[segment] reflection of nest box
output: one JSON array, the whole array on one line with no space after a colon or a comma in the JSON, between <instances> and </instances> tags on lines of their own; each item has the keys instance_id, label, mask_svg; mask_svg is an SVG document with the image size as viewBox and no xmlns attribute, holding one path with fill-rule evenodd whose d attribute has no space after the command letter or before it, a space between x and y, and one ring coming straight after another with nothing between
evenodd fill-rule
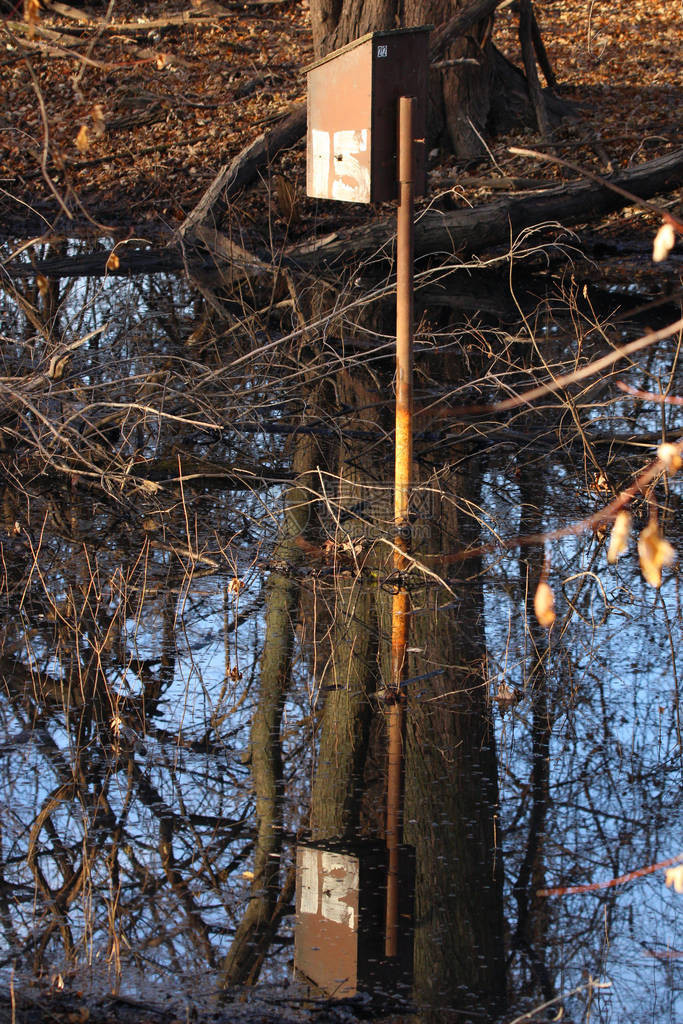
<instances>
[{"instance_id":1,"label":"reflection of nest box","mask_svg":"<svg viewBox=\"0 0 683 1024\"><path fill-rule=\"evenodd\" d=\"M415 194L422 194L426 187L425 137L429 60L428 37L430 27L370 33L332 53L308 68L307 192L310 197L365 203L397 199L396 163L397 141L397 105L400 96L413 96L417 99L414 137L423 144L415 146Z\"/></svg>"},{"instance_id":2,"label":"reflection of nest box","mask_svg":"<svg viewBox=\"0 0 683 1024\"><path fill-rule=\"evenodd\" d=\"M366 841L350 845L334 842L297 846L295 965L298 975L334 998L347 998L361 991L372 991L390 984L389 992L408 994L412 978L414 853L411 847L401 847L400 867L399 956L396 961L385 958L385 931L387 860L386 847L381 843Z\"/></svg>"}]
</instances>

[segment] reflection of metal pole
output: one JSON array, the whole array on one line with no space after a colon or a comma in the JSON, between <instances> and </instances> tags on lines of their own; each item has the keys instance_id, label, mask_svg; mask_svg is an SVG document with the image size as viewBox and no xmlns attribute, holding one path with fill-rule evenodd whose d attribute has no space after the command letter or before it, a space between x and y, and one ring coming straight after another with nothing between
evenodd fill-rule
<instances>
[{"instance_id":1,"label":"reflection of metal pole","mask_svg":"<svg viewBox=\"0 0 683 1024\"><path fill-rule=\"evenodd\" d=\"M400 575L407 567L405 555L410 543L409 504L412 467L412 398L414 171L413 146L413 129L416 101L414 97L401 97L399 101L399 130L398 163L399 199L397 228L396 383L395 476L395 505L396 547L394 565L398 575L398 583L392 606L392 671L391 686L392 700L388 710L388 762L386 836L388 861L385 952L388 957L398 956L399 924L399 850L402 838L402 783L404 708L405 696L401 688L407 647L410 607L409 595Z\"/></svg>"}]
</instances>

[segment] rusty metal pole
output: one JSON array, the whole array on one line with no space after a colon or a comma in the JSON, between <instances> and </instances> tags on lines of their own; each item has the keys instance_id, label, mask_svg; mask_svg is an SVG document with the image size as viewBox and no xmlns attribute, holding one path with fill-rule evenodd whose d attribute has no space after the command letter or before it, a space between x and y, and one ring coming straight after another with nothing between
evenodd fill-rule
<instances>
[{"instance_id":1,"label":"rusty metal pole","mask_svg":"<svg viewBox=\"0 0 683 1024\"><path fill-rule=\"evenodd\" d=\"M414 97L400 97L399 102L399 130L398 159L399 202L397 220L396 376L395 475L395 499L394 516L396 529L394 563L398 581L392 607L392 673L388 714L388 748L386 838L388 859L385 952L388 957L397 957L399 950L399 856L402 834L404 714L405 695L402 689L409 626L410 598L401 576L408 564L405 556L410 545L409 504L412 469L412 418L413 308L414 126L416 101Z\"/></svg>"}]
</instances>

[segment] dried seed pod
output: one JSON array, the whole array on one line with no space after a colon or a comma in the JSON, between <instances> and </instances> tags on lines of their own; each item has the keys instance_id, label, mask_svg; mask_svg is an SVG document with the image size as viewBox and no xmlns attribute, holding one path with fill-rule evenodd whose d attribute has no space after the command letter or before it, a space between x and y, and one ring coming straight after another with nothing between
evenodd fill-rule
<instances>
[{"instance_id":1,"label":"dried seed pod","mask_svg":"<svg viewBox=\"0 0 683 1024\"><path fill-rule=\"evenodd\" d=\"M657 450L657 456L663 464L668 474L673 476L683 465L683 459L678 445L671 443L662 443Z\"/></svg>"},{"instance_id":2,"label":"dried seed pod","mask_svg":"<svg viewBox=\"0 0 683 1024\"><path fill-rule=\"evenodd\" d=\"M683 864L670 868L666 872L666 886L669 888L673 888L678 894L683 894Z\"/></svg>"},{"instance_id":3,"label":"dried seed pod","mask_svg":"<svg viewBox=\"0 0 683 1024\"><path fill-rule=\"evenodd\" d=\"M675 231L673 225L670 221L664 221L660 227L655 237L653 244L653 253L652 258L654 262L660 262L666 260L675 243Z\"/></svg>"},{"instance_id":4,"label":"dried seed pod","mask_svg":"<svg viewBox=\"0 0 683 1024\"><path fill-rule=\"evenodd\" d=\"M607 556L608 563L615 564L620 556L627 548L631 532L632 518L629 512L625 510L621 510L617 515L613 526Z\"/></svg>"},{"instance_id":5,"label":"dried seed pod","mask_svg":"<svg viewBox=\"0 0 683 1024\"><path fill-rule=\"evenodd\" d=\"M638 549L641 571L647 583L656 588L660 588L662 581L662 568L672 564L676 557L676 551L662 535L657 520L653 517L647 526L641 532L638 539Z\"/></svg>"},{"instance_id":6,"label":"dried seed pod","mask_svg":"<svg viewBox=\"0 0 683 1024\"><path fill-rule=\"evenodd\" d=\"M536 617L540 625L545 628L550 628L556 619L554 594L551 588L545 580L541 580L538 585L534 598L534 609Z\"/></svg>"}]
</instances>

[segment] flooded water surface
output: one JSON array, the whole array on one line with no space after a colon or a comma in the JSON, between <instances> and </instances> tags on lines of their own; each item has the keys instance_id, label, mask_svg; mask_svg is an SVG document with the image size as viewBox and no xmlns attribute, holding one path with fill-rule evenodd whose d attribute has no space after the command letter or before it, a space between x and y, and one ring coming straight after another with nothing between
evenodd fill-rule
<instances>
[{"instance_id":1,"label":"flooded water surface","mask_svg":"<svg viewBox=\"0 0 683 1024\"><path fill-rule=\"evenodd\" d=\"M365 993L426 1021L594 1020L681 1021L683 831L681 827L680 576L671 548L682 551L680 479L655 468L627 503L632 531L618 560L607 561L614 515L596 515L652 466L659 444L681 438L680 406L657 398L683 395L676 331L595 374L556 387L555 380L679 317L672 302L639 314L650 296L596 289L557 260L499 274L459 264L417 267L413 486L408 563L396 569L394 515L394 382L391 284L373 264L312 281L288 268L276 280L203 268L195 273L88 276L74 264L80 245L60 241L4 250L0 319L0 956L3 984L193 997L208 1007L245 986L284 993L284 984L317 981L313 1000ZM400 770L400 896L393 955L387 957L385 832L389 721L399 705L403 716ZM400 591L411 608L400 700L392 693L392 608ZM531 402L513 400L538 384L551 385Z\"/></svg>"}]
</instances>

